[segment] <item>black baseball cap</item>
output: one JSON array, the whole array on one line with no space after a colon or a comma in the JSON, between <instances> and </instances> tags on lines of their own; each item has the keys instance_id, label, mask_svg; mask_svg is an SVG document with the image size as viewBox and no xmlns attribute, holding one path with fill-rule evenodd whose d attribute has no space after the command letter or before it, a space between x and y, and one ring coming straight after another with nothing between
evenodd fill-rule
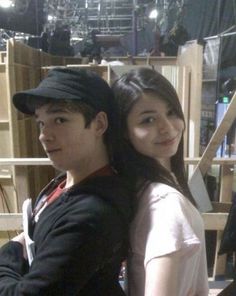
<instances>
[{"instance_id":1,"label":"black baseball cap","mask_svg":"<svg viewBox=\"0 0 236 296\"><path fill-rule=\"evenodd\" d=\"M104 111L109 115L111 111L111 106L113 99L113 93L107 82L94 72L86 69L76 68L77 69L66 67L57 67L59 68L54 68L49 71L47 76L43 79L37 87L33 89L24 90L13 95L13 104L18 110L24 113L33 115L35 112L35 105L38 101L47 99L60 100L64 99L77 100L85 103L92 107L99 112L100 111Z\"/></svg>"}]
</instances>

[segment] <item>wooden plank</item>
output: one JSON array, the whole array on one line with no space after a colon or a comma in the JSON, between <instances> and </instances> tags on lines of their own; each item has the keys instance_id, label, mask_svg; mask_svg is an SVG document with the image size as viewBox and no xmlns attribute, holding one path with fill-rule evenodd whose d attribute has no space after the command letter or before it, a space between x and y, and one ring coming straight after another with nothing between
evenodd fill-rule
<instances>
[{"instance_id":1,"label":"wooden plank","mask_svg":"<svg viewBox=\"0 0 236 296\"><path fill-rule=\"evenodd\" d=\"M222 202L230 202L232 201L232 197L234 178L234 166L232 165L222 165L221 168L221 175L220 190L219 201ZM235 161L236 163L236 158Z\"/></svg>"},{"instance_id":2,"label":"wooden plank","mask_svg":"<svg viewBox=\"0 0 236 296\"><path fill-rule=\"evenodd\" d=\"M220 190L219 201L224 203L226 202L230 203L232 200L233 183L234 175L233 165L224 165L222 166L221 167ZM223 231L217 231L216 251L215 254L213 273L213 277L221 276L225 274L226 264L227 257L226 254L220 256L219 257L218 252L220 245Z\"/></svg>"},{"instance_id":3,"label":"wooden plank","mask_svg":"<svg viewBox=\"0 0 236 296\"><path fill-rule=\"evenodd\" d=\"M114 56L113 57L109 57L109 61L118 61L122 62L126 65L132 65L130 64L142 66L147 65L151 65L155 66L160 65L160 66L165 65L170 65L172 66L177 64L177 59L176 57L168 56L160 57L162 56L151 56L143 57L131 56L133 57L128 56L124 57Z\"/></svg>"},{"instance_id":4,"label":"wooden plank","mask_svg":"<svg viewBox=\"0 0 236 296\"><path fill-rule=\"evenodd\" d=\"M8 243L10 239L16 236L19 232L15 230L13 231L0 231L0 247L7 243L7 241Z\"/></svg>"},{"instance_id":5,"label":"wooden plank","mask_svg":"<svg viewBox=\"0 0 236 296\"><path fill-rule=\"evenodd\" d=\"M236 165L236 158L213 158L211 164L214 165ZM199 163L201 159L200 157L191 158L187 157L184 160L185 164L187 165L191 164L195 165Z\"/></svg>"},{"instance_id":6,"label":"wooden plank","mask_svg":"<svg viewBox=\"0 0 236 296\"><path fill-rule=\"evenodd\" d=\"M221 122L211 138L209 143L204 152L203 155L195 169L190 179L189 183L193 183L196 178L197 175L198 177L200 172L203 177L205 175L211 164L212 160L214 157L218 147L222 141L224 136L230 128L235 119L236 115L236 92L235 92L230 104ZM202 197L201 198L200 205L202 204L203 206L208 205L210 205L210 200L207 194L206 194ZM207 208L206 206L206 210L207 212Z\"/></svg>"},{"instance_id":7,"label":"wooden plank","mask_svg":"<svg viewBox=\"0 0 236 296\"><path fill-rule=\"evenodd\" d=\"M17 166L34 165L32 166L39 165L51 165L51 161L47 158L0 158L0 165L13 165Z\"/></svg>"},{"instance_id":8,"label":"wooden plank","mask_svg":"<svg viewBox=\"0 0 236 296\"><path fill-rule=\"evenodd\" d=\"M1 51L0 54L0 63L5 63L6 57L6 51Z\"/></svg>"},{"instance_id":9,"label":"wooden plank","mask_svg":"<svg viewBox=\"0 0 236 296\"><path fill-rule=\"evenodd\" d=\"M190 88L191 76L190 67L184 66L178 66L162 65L161 68L159 65L153 67L169 80L174 87L178 95L181 104L185 119L186 125L186 127L184 135L184 154L186 157L189 153L189 135L190 125L189 127L190 119L190 114L189 110L190 106L189 107L190 101Z\"/></svg>"},{"instance_id":10,"label":"wooden plank","mask_svg":"<svg viewBox=\"0 0 236 296\"><path fill-rule=\"evenodd\" d=\"M22 230L22 214L20 213L14 213L8 214L4 213L0 213L0 231L9 231Z\"/></svg>"},{"instance_id":11,"label":"wooden plank","mask_svg":"<svg viewBox=\"0 0 236 296\"><path fill-rule=\"evenodd\" d=\"M9 124L9 130L8 142L4 142L8 150L7 155L1 155L1 157L9 157L16 156L19 151L19 145L17 144L19 140L18 127L16 123L17 121L17 113L15 108L14 110L11 100L12 96L15 91L15 71L13 66L14 56L14 40L12 39L7 41L6 69L6 82L7 94L6 92L7 98L7 108ZM9 169L12 179L10 180L2 180L1 183L6 193L6 197L9 207L10 211L17 211L17 198L16 191L15 174L15 170L12 165Z\"/></svg>"},{"instance_id":12,"label":"wooden plank","mask_svg":"<svg viewBox=\"0 0 236 296\"><path fill-rule=\"evenodd\" d=\"M215 278L218 276L223 276L225 275L226 267L226 262L227 256L226 254L220 255L218 255L218 253L220 246L222 238L223 232L224 231L217 231L216 246L214 262L213 269L213 278Z\"/></svg>"},{"instance_id":13,"label":"wooden plank","mask_svg":"<svg viewBox=\"0 0 236 296\"><path fill-rule=\"evenodd\" d=\"M10 135L9 126L8 124L0 123L0 156L3 157L9 157L11 156L10 149Z\"/></svg>"},{"instance_id":14,"label":"wooden plank","mask_svg":"<svg viewBox=\"0 0 236 296\"><path fill-rule=\"evenodd\" d=\"M22 206L24 200L30 197L31 197L29 187L28 175L28 171L26 166L19 166L14 168L14 184L16 191L17 200L16 201L16 212L19 212Z\"/></svg>"},{"instance_id":15,"label":"wooden plank","mask_svg":"<svg viewBox=\"0 0 236 296\"><path fill-rule=\"evenodd\" d=\"M16 92L25 89L36 87L41 79L41 51L32 48L10 39L8 43L7 73L8 81L9 114L10 114L9 124L10 134L11 136L9 148L10 154L5 157L40 157L42 149L39 148L40 144L38 140L38 136L33 125L34 119L19 112L15 109L11 102L12 95ZM40 168L35 167L33 168L13 165L12 177L13 181L12 185L14 189L14 194L17 194L17 198L16 211L19 210L24 199L29 196L33 198L37 195L40 189L47 183L45 179L48 178L52 171L52 167ZM51 61L53 59L49 56ZM43 173L40 172L41 169ZM47 172L48 169L50 173Z\"/></svg>"},{"instance_id":16,"label":"wooden plank","mask_svg":"<svg viewBox=\"0 0 236 296\"><path fill-rule=\"evenodd\" d=\"M179 69L181 69L177 66L167 66L165 65L161 67L160 71L162 75L170 81L177 93L178 88L179 76Z\"/></svg>"},{"instance_id":17,"label":"wooden plank","mask_svg":"<svg viewBox=\"0 0 236 296\"><path fill-rule=\"evenodd\" d=\"M11 99L13 95L16 91L16 76L14 64L14 41L11 39L7 41L7 61L6 65L7 85L8 94L7 92L8 102L8 108L10 132L10 143L9 147L10 155L16 157L20 155L19 147L19 143L18 145L20 139L19 134L17 121L18 117L17 115L18 115L17 111L13 106Z\"/></svg>"},{"instance_id":18,"label":"wooden plank","mask_svg":"<svg viewBox=\"0 0 236 296\"><path fill-rule=\"evenodd\" d=\"M200 212L203 212L201 213L212 211L212 206L205 183L202 177L200 170L195 170L194 173L188 182L189 187L193 197L195 201Z\"/></svg>"},{"instance_id":19,"label":"wooden plank","mask_svg":"<svg viewBox=\"0 0 236 296\"><path fill-rule=\"evenodd\" d=\"M186 66L180 66L179 69L179 77L177 89L176 88L179 97L182 108L184 114L186 127L185 129L184 136L184 155L185 157L189 155L190 142L189 141L190 120L190 100L189 102L190 94L191 76L191 72L190 67Z\"/></svg>"},{"instance_id":20,"label":"wooden plank","mask_svg":"<svg viewBox=\"0 0 236 296\"><path fill-rule=\"evenodd\" d=\"M1 103L0 112L0 119L3 120L7 120L9 119L8 112L8 98L7 93L6 70L6 66L4 65L0 65L0 105Z\"/></svg>"},{"instance_id":21,"label":"wooden plank","mask_svg":"<svg viewBox=\"0 0 236 296\"><path fill-rule=\"evenodd\" d=\"M189 149L188 154L189 157L199 157L200 137L200 127L201 111L202 83L202 79L203 47L196 43L189 46L182 46L183 50L179 51L177 59L177 65L182 66L186 66L190 68L191 73L189 93L189 129L187 138L189 142L188 145Z\"/></svg>"},{"instance_id":22,"label":"wooden plank","mask_svg":"<svg viewBox=\"0 0 236 296\"><path fill-rule=\"evenodd\" d=\"M1 169L0 171L0 181L3 180L12 180L12 175L8 174L1 174Z\"/></svg>"},{"instance_id":23,"label":"wooden plank","mask_svg":"<svg viewBox=\"0 0 236 296\"><path fill-rule=\"evenodd\" d=\"M225 113L223 118L218 127L215 131L206 148L198 164L196 169L200 169L201 172L203 176L204 176L209 168L219 146L222 141L224 136L228 131L230 128L236 117L236 92L235 92L226 112Z\"/></svg>"},{"instance_id":24,"label":"wooden plank","mask_svg":"<svg viewBox=\"0 0 236 296\"><path fill-rule=\"evenodd\" d=\"M15 40L13 42L14 56L14 60L13 60L15 64L27 65L35 67L39 67L40 65L40 52L39 50L22 43Z\"/></svg>"},{"instance_id":25,"label":"wooden plank","mask_svg":"<svg viewBox=\"0 0 236 296\"><path fill-rule=\"evenodd\" d=\"M205 229L206 230L223 230L227 219L228 214L226 213L203 213L202 216L204 221ZM21 213L10 213L12 214L1 213L0 216L0 231L4 231L11 230L21 229L22 215Z\"/></svg>"},{"instance_id":26,"label":"wooden plank","mask_svg":"<svg viewBox=\"0 0 236 296\"><path fill-rule=\"evenodd\" d=\"M228 216L228 213L202 213L203 220L204 222L205 230L224 230Z\"/></svg>"},{"instance_id":27,"label":"wooden plank","mask_svg":"<svg viewBox=\"0 0 236 296\"><path fill-rule=\"evenodd\" d=\"M92 64L84 65L73 65L67 64L69 65L65 65L69 68L85 68L92 71L96 72L97 74L109 83L111 83L110 82L108 78L109 77L108 72L109 72L108 65L96 65Z\"/></svg>"},{"instance_id":28,"label":"wooden plank","mask_svg":"<svg viewBox=\"0 0 236 296\"><path fill-rule=\"evenodd\" d=\"M212 202L213 210L213 212L229 213L230 208L231 206L231 202Z\"/></svg>"},{"instance_id":29,"label":"wooden plank","mask_svg":"<svg viewBox=\"0 0 236 296\"><path fill-rule=\"evenodd\" d=\"M66 57L68 56L64 57L64 61L65 65L72 64L78 64L76 65L82 64L81 61L82 61L82 57L68 57L70 56Z\"/></svg>"},{"instance_id":30,"label":"wooden plank","mask_svg":"<svg viewBox=\"0 0 236 296\"><path fill-rule=\"evenodd\" d=\"M7 212L5 213L12 212L16 212L17 210L17 205L15 188L13 185L13 179L12 177L13 173L13 169L11 166L8 171L11 176L11 178L2 178L0 181L1 192L0 193L1 201L0 208L0 212ZM5 175L7 174L4 174L5 170L3 172L4 176ZM1 167L0 172L2 168L3 167Z\"/></svg>"},{"instance_id":31,"label":"wooden plank","mask_svg":"<svg viewBox=\"0 0 236 296\"><path fill-rule=\"evenodd\" d=\"M109 66L107 65L103 65L85 64L78 65L70 64L72 65L67 64L66 67L71 68L83 68L88 69L95 72L101 77L109 83L110 76L109 71ZM43 66L45 67L41 67L42 77L45 77L48 71L56 67L54 66ZM61 66L64 67L65 67L65 66Z\"/></svg>"}]
</instances>

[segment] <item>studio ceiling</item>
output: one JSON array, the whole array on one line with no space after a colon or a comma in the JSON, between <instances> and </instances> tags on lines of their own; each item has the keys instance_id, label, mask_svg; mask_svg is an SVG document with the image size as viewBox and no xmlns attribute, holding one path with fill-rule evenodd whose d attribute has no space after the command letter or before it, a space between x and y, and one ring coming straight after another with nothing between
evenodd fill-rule
<instances>
[{"instance_id":1,"label":"studio ceiling","mask_svg":"<svg viewBox=\"0 0 236 296\"><path fill-rule=\"evenodd\" d=\"M54 30L56 26L66 26L72 30L72 33L76 32L80 35L87 34L88 31L97 30L102 34L125 34L132 31L134 18L134 13L137 18L137 29L143 27L148 20L149 22L148 14L150 10L156 7L159 11L159 17L164 18L169 14L175 14L179 11L179 7L183 6L184 0L2 0L5 1L12 1L13 5L8 9L0 7L0 28L3 28L38 35L46 28L50 30Z\"/></svg>"}]
</instances>

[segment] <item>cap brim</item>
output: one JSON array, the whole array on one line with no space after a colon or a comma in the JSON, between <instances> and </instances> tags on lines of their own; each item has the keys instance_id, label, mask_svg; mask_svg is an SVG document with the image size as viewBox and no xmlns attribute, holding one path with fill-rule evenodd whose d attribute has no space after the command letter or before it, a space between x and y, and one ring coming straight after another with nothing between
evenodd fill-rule
<instances>
[{"instance_id":1,"label":"cap brim","mask_svg":"<svg viewBox=\"0 0 236 296\"><path fill-rule=\"evenodd\" d=\"M61 99L74 99L78 100L83 98L79 98L79 96L76 96L65 91L65 92L61 90L50 88L34 88L36 89L31 89L24 91L19 92L14 95L13 96L13 103L16 108L23 113L27 114L32 115L35 113L35 106L37 106L37 102L39 102L48 99L56 99L54 100Z\"/></svg>"}]
</instances>

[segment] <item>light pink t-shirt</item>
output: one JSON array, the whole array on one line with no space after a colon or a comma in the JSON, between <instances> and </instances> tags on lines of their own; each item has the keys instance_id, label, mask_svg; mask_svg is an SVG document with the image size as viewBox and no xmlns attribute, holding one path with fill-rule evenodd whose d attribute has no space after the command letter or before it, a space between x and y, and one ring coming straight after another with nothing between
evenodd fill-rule
<instances>
[{"instance_id":1,"label":"light pink t-shirt","mask_svg":"<svg viewBox=\"0 0 236 296\"><path fill-rule=\"evenodd\" d=\"M154 258L172 253L179 250L181 257L178 275L178 290L175 295L182 296L208 296L208 283L207 266L206 261L204 227L202 218L197 209L177 190L167 185L158 183L151 183L139 198L139 204L136 215L132 223L130 232L131 244L131 251L128 262L128 272L129 296L144 296L145 272L145 267L148 262Z\"/></svg>"}]
</instances>

